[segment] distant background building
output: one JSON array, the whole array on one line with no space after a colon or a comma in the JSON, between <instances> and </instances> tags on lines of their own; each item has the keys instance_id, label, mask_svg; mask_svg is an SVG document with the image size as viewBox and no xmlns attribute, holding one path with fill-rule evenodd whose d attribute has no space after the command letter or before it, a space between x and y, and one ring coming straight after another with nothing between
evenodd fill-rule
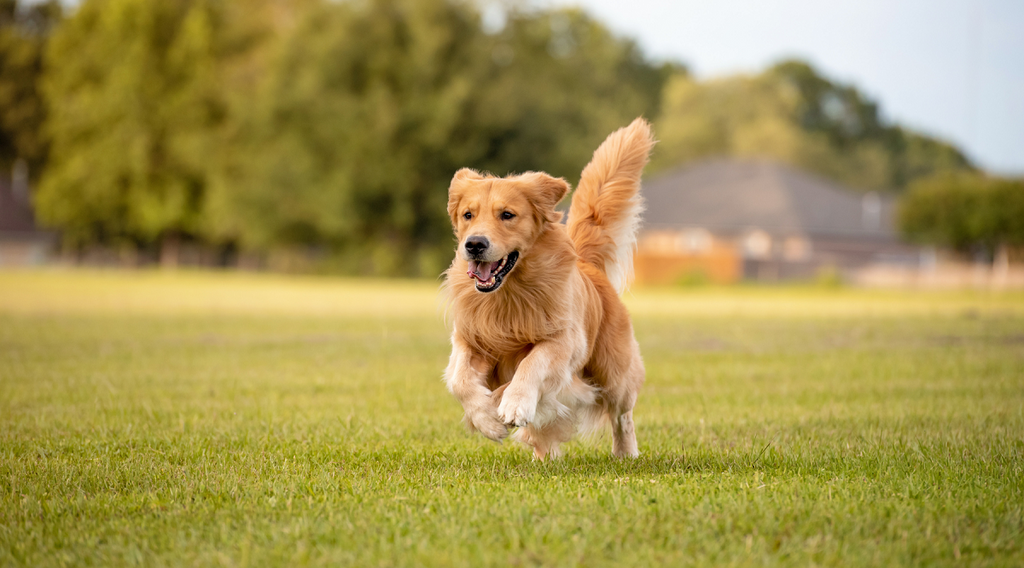
<instances>
[{"instance_id":1,"label":"distant background building","mask_svg":"<svg viewBox=\"0 0 1024 568\"><path fill-rule=\"evenodd\" d=\"M728 284L742 279L767 281L809 279L828 270L854 280L858 271L881 265L917 268L934 260L930 251L901 242L894 226L894 199L874 192L864 194L776 162L714 159L675 169L645 180L643 190L647 205L636 257L637 281L649 284L667 284L693 278Z\"/></svg>"}]
</instances>

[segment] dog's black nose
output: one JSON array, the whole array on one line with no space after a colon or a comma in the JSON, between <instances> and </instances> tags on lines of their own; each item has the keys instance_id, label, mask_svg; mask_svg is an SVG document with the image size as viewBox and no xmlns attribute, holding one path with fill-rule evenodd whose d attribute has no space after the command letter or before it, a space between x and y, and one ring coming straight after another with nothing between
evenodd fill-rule
<instances>
[{"instance_id":1,"label":"dog's black nose","mask_svg":"<svg viewBox=\"0 0 1024 568\"><path fill-rule=\"evenodd\" d=\"M465 248L468 254L472 256L477 256L482 254L489 246L489 240L483 236L471 236L466 239Z\"/></svg>"}]
</instances>

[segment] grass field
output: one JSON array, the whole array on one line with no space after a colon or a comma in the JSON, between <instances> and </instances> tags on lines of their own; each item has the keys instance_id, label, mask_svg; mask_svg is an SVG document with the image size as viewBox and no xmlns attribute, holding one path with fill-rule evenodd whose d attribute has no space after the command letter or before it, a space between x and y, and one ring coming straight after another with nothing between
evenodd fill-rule
<instances>
[{"instance_id":1,"label":"grass field","mask_svg":"<svg viewBox=\"0 0 1024 568\"><path fill-rule=\"evenodd\" d=\"M524 448L467 434L460 424L461 411L439 379L447 358L447 335L437 300L437 284L242 275L238 274L57 272L0 272L0 565L448 566L765 565L1024 565L1024 295L972 293L888 293L845 290L748 288L639 291L628 297L649 375L635 413L642 456L633 462L611 459L608 436L570 444L562 461L534 462Z\"/></svg>"}]
</instances>

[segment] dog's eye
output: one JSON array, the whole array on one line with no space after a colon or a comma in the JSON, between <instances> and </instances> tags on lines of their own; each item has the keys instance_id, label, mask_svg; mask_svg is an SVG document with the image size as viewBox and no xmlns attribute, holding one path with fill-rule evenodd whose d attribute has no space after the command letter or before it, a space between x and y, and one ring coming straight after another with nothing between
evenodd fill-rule
<instances>
[{"instance_id":1,"label":"dog's eye","mask_svg":"<svg viewBox=\"0 0 1024 568\"><path fill-rule=\"evenodd\" d=\"M505 220L509 220L515 217L516 215L510 212L506 211L501 213L501 219Z\"/></svg>"},{"instance_id":2,"label":"dog's eye","mask_svg":"<svg viewBox=\"0 0 1024 568\"><path fill-rule=\"evenodd\" d=\"M473 216L472 213L467 211L463 216L466 220L468 220L472 219Z\"/></svg>"}]
</instances>

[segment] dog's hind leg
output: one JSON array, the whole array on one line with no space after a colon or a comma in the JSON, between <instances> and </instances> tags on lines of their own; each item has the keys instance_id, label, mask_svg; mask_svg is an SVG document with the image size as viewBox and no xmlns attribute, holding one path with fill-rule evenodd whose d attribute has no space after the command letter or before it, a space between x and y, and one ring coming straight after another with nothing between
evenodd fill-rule
<instances>
[{"instance_id":1,"label":"dog's hind leg","mask_svg":"<svg viewBox=\"0 0 1024 568\"><path fill-rule=\"evenodd\" d=\"M632 410L630 410L612 417L613 439L613 455L617 457L636 457L639 455L632 414Z\"/></svg>"},{"instance_id":2,"label":"dog's hind leg","mask_svg":"<svg viewBox=\"0 0 1024 568\"><path fill-rule=\"evenodd\" d=\"M637 457L639 454L633 418L633 408L637 399L638 391L644 380L644 368L637 350L631 360L629 369L625 374L624 380L619 383L619 388L614 399L609 401L608 413L612 423L613 437L613 455L617 457Z\"/></svg>"}]
</instances>

